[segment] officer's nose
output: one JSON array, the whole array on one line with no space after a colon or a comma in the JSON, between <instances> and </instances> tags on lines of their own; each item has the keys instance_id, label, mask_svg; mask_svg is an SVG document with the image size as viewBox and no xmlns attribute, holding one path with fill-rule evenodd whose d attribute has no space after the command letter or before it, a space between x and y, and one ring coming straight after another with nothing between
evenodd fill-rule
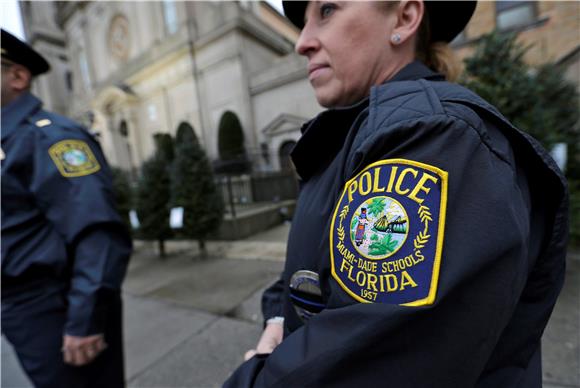
<instances>
[{"instance_id":1,"label":"officer's nose","mask_svg":"<svg viewBox=\"0 0 580 388\"><path fill-rule=\"evenodd\" d=\"M313 27L307 21L295 45L295 51L300 55L304 56L309 57L320 48L320 42Z\"/></svg>"}]
</instances>

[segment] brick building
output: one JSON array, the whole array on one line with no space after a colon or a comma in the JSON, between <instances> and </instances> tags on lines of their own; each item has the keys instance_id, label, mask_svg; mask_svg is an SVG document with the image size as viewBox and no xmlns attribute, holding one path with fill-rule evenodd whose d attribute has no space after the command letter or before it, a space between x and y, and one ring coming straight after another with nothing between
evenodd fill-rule
<instances>
[{"instance_id":1,"label":"brick building","mask_svg":"<svg viewBox=\"0 0 580 388\"><path fill-rule=\"evenodd\" d=\"M453 46L460 57L465 58L473 52L474 45L482 35L490 32L496 28L501 31L517 33L518 41L531 47L525 58L528 63L535 65L547 62L554 62L562 64L566 70L566 77L579 86L580 82L580 2L574 1L479 1L474 16L462 34L453 42Z\"/></svg>"}]
</instances>

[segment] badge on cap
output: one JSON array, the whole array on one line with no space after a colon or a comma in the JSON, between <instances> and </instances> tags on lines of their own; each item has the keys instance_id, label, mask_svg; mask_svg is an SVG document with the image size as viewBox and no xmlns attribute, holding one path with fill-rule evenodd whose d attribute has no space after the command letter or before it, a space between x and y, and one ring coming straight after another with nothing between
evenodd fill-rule
<instances>
[{"instance_id":1,"label":"badge on cap","mask_svg":"<svg viewBox=\"0 0 580 388\"><path fill-rule=\"evenodd\" d=\"M90 147L84 141L76 140L64 140L55 144L49 148L49 154L61 174L65 177L77 177L89 175L100 170L100 166Z\"/></svg>"},{"instance_id":2,"label":"badge on cap","mask_svg":"<svg viewBox=\"0 0 580 388\"><path fill-rule=\"evenodd\" d=\"M396 304L410 306L430 305L435 301L442 251L447 195L447 172L429 165L405 159L388 159L371 164L346 183L333 215L330 237L330 247L333 277L348 294L360 302Z\"/></svg>"}]
</instances>

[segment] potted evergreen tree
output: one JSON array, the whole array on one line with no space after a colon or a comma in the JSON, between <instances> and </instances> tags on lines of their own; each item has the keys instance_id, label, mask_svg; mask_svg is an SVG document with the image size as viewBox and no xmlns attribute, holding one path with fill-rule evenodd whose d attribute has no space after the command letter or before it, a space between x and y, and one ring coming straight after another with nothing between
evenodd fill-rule
<instances>
[{"instance_id":1,"label":"potted evergreen tree","mask_svg":"<svg viewBox=\"0 0 580 388\"><path fill-rule=\"evenodd\" d=\"M207 257L206 240L218 231L223 217L224 206L221 194L214 181L214 176L208 159L191 127L183 124L179 129L176 137L175 158L172 168L171 177L171 207L183 207L183 225L178 232L180 236L198 241L201 257Z\"/></svg>"},{"instance_id":2,"label":"potted evergreen tree","mask_svg":"<svg viewBox=\"0 0 580 388\"><path fill-rule=\"evenodd\" d=\"M173 157L173 141L170 135L166 134L155 134L154 136L156 149L154 155L142 164L141 175L138 185L136 200L136 206L140 224L139 229L139 237L148 240L158 240L159 254L162 258L166 256L165 249L165 241L172 236L172 231L169 225L170 176L170 167Z\"/></svg>"}]
</instances>

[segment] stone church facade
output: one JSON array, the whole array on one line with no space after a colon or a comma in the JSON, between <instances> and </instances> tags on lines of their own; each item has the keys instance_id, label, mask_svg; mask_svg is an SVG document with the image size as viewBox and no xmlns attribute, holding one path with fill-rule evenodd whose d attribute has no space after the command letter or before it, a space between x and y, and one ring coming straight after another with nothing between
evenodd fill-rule
<instances>
[{"instance_id":1,"label":"stone church facade","mask_svg":"<svg viewBox=\"0 0 580 388\"><path fill-rule=\"evenodd\" d=\"M234 112L242 126L245 152L254 171L276 171L289 168L288 153L299 136L301 124L321 110L308 83L305 60L292 52L298 33L292 25L265 2L238 1L220 2L189 2L166 0L157 2L20 2L27 40L48 58L54 71L36 80L35 91L45 102L46 107L79 120L97 134L110 164L136 173L138 166L154 152L153 134L161 132L174 135L181 124L191 126L212 161L219 161L219 122L226 112Z\"/></svg>"},{"instance_id":2,"label":"stone church facade","mask_svg":"<svg viewBox=\"0 0 580 388\"><path fill-rule=\"evenodd\" d=\"M289 168L288 153L299 136L301 123L321 111L307 80L306 61L292 51L299 32L284 18L264 1L184 1L165 0L153 2L114 2L110 1L54 2L20 1L27 40L48 58L53 68L52 72L36 80L35 91L45 102L47 108L80 120L99 135L104 150L111 164L134 172L153 151L153 134L159 132L174 134L181 124L192 127L212 161L219 161L219 122L226 112L233 112L241 122L245 151L254 171L276 171ZM580 3L552 1L479 1L473 20L452 44L460 59L469 56L481 35L496 29L517 34L519 42L532 46L524 58L533 65L550 60L560 64L567 78L580 86Z\"/></svg>"}]
</instances>

